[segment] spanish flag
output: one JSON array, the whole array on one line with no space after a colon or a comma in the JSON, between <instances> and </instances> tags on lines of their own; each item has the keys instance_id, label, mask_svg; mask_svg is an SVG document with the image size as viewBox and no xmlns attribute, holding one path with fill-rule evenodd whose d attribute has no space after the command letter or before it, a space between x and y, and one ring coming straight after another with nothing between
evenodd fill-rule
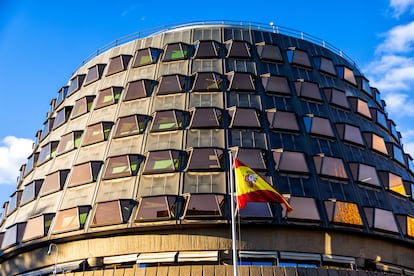
<instances>
[{"instance_id":1,"label":"spanish flag","mask_svg":"<svg viewBox=\"0 0 414 276\"><path fill-rule=\"evenodd\" d=\"M235 158L234 163L236 178L236 189L238 201L238 209L244 208L247 202L259 202L276 203L280 203L284 204L289 212L293 211L293 209L284 197L272 186L263 178L255 172L250 168Z\"/></svg>"}]
</instances>

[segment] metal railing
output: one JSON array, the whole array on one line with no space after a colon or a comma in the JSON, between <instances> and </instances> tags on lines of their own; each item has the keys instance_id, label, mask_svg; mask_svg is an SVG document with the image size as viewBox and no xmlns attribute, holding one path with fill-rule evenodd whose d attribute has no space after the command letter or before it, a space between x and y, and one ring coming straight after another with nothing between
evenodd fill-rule
<instances>
[{"instance_id":1,"label":"metal railing","mask_svg":"<svg viewBox=\"0 0 414 276\"><path fill-rule=\"evenodd\" d=\"M103 46L92 53L84 59L80 65L76 68L75 72L82 66L95 57L112 48L132 41L138 39L144 38L153 35L159 34L164 32L176 30L184 28L200 26L213 26L215 25L225 27L242 28L252 30L259 30L271 32L289 36L307 41L327 49L342 57L353 65L358 68L356 63L347 55L343 51L322 39L312 35L290 28L279 26L272 23L268 24L253 22L236 21L226 20L209 20L207 21L195 21L178 24L172 24L164 25L132 33L128 35L119 38Z\"/></svg>"}]
</instances>

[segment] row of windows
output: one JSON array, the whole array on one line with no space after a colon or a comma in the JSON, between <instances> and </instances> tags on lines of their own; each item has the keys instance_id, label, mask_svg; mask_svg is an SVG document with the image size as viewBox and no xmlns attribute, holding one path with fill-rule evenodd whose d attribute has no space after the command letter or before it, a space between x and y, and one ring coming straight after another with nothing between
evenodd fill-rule
<instances>
[{"instance_id":1,"label":"row of windows","mask_svg":"<svg viewBox=\"0 0 414 276\"><path fill-rule=\"evenodd\" d=\"M227 209L228 201L224 195L216 194L189 194L182 197L168 196L145 197L140 199L137 210L133 217L133 211L137 203L133 200L124 199L97 203L93 211L90 205L78 206L60 211L56 213L39 214L31 218L26 222L16 223L7 228L3 238L2 248L6 248L19 242L23 242L46 236L53 225L51 233L55 234L83 229L88 220L88 216L92 216L89 220L89 227L95 227L127 223L132 217L134 222L141 222L159 220L182 219L226 219L228 215ZM343 225L361 228L365 226L363 213L368 227L373 231L383 231L397 234L401 231L404 236L414 238L414 217L405 215L398 215L394 216L392 212L384 209L369 207L359 208L356 203L333 200L327 200L322 203L327 216L327 221L331 224L339 226ZM295 208L295 212L287 214L283 209L284 217L288 223L303 222L321 222L321 217L315 199L303 197L290 197L289 202ZM246 207L239 212L242 219L271 219L275 216L269 204L264 203L248 203Z\"/></svg>"}]
</instances>

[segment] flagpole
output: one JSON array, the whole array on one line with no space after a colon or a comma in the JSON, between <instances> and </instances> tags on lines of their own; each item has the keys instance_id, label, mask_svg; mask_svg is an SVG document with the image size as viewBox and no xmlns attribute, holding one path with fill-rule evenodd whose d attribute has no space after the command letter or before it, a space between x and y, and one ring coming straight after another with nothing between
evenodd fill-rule
<instances>
[{"instance_id":1,"label":"flagpole","mask_svg":"<svg viewBox=\"0 0 414 276\"><path fill-rule=\"evenodd\" d=\"M230 167L229 171L230 177L230 183L231 213L231 224L232 248L233 270L233 274L234 276L238 276L237 262L237 258L236 237L236 230L235 211L234 190L234 182L233 178L234 170L233 160L231 150L229 150L229 155Z\"/></svg>"}]
</instances>

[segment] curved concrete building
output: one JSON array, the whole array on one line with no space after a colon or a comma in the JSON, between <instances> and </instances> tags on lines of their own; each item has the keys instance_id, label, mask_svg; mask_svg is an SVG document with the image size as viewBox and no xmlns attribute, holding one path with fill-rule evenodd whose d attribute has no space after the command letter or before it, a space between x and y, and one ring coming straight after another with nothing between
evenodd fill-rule
<instances>
[{"instance_id":1,"label":"curved concrete building","mask_svg":"<svg viewBox=\"0 0 414 276\"><path fill-rule=\"evenodd\" d=\"M230 164L229 152L261 175L286 196L295 211L289 214L281 204L249 203L237 215L237 255L240 275L367 274L379 272L414 275L414 204L412 195L414 179L412 158L404 152L395 124L388 116L378 90L372 87L353 61L322 40L288 29L264 25L228 22L205 22L165 28L153 33L138 33L101 51L78 68L53 99L42 128L37 134L33 152L22 167L15 191L5 204L0 229L0 275L47 275L55 273L69 275L232 275L232 248L230 220Z\"/></svg>"}]
</instances>

